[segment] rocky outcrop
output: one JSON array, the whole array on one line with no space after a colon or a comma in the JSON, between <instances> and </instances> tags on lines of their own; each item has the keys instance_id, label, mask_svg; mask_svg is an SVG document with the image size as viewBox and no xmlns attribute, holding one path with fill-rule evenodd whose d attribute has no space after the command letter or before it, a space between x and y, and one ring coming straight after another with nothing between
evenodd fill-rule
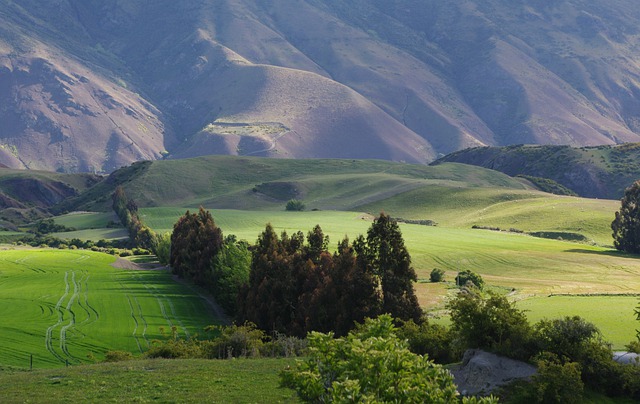
<instances>
[{"instance_id":1,"label":"rocky outcrop","mask_svg":"<svg viewBox=\"0 0 640 404\"><path fill-rule=\"evenodd\" d=\"M508 384L519 379L528 379L536 373L536 368L527 363L500 356L480 350L472 349L465 352L461 365L451 370L455 380L459 392L463 395L488 395L497 388Z\"/></svg>"}]
</instances>

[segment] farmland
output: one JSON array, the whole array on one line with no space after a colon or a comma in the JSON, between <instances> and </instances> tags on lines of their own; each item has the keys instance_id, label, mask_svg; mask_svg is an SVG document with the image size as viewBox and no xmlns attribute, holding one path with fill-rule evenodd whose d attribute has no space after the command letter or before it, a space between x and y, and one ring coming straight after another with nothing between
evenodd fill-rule
<instances>
[{"instance_id":1,"label":"farmland","mask_svg":"<svg viewBox=\"0 0 640 404\"><path fill-rule=\"evenodd\" d=\"M446 271L446 280L452 281L458 270L470 269L482 275L487 282L517 300L527 309L532 320L578 314L602 328L606 337L619 349L634 336L636 324L633 320L633 304L638 297L619 297L620 294L636 294L640 288L640 267L636 257L623 254L609 248L581 243L537 238L521 234L474 229L448 228L401 223L401 229L419 279L415 288L422 306L437 313L452 290L441 284L428 283L430 271L437 267ZM316 224L320 224L334 247L346 234L351 239L365 233L370 223L370 215L353 212L276 212L221 210L212 210L214 218L225 234L234 234L253 243L268 221L278 231L308 231ZM145 208L140 210L146 223L158 231L170 231L172 223L186 210L181 208ZM553 310L558 307L555 299L546 299L551 294L587 295L608 294L613 296L580 297L578 301L565 298L564 310ZM622 321L612 321L607 312L616 314Z\"/></svg>"},{"instance_id":2,"label":"farmland","mask_svg":"<svg viewBox=\"0 0 640 404\"><path fill-rule=\"evenodd\" d=\"M92 358L101 359L106 351L116 349L139 353L147 349L154 339L163 338L162 328L167 334L174 325L180 337L186 337L201 333L205 326L219 322L205 301L190 289L175 282L167 271L134 271L115 268L110 265L116 260L112 256L86 251L26 250L5 250L0 252L0 315L3 320L0 329L3 343L0 349L0 364L27 368L32 354L34 367L58 367L68 363L73 364L86 363Z\"/></svg>"}]
</instances>

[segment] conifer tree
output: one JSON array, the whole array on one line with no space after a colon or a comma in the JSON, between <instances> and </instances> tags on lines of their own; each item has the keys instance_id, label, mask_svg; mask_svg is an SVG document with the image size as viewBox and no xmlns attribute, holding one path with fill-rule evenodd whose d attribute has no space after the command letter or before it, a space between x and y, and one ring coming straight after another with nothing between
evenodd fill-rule
<instances>
[{"instance_id":1,"label":"conifer tree","mask_svg":"<svg viewBox=\"0 0 640 404\"><path fill-rule=\"evenodd\" d=\"M372 271L377 274L380 280L382 295L382 312L391 314L395 318L419 322L423 314L414 291L413 284L417 280L417 276L411 264L411 258L405 246L403 238L397 222L382 212L368 230L366 242L364 244L362 238L355 243L356 250L366 261L365 265L370 266Z\"/></svg>"},{"instance_id":2,"label":"conifer tree","mask_svg":"<svg viewBox=\"0 0 640 404\"><path fill-rule=\"evenodd\" d=\"M621 201L621 209L615 213L615 218L611 225L613 232L614 246L619 250L636 254L640 253L640 179L625 190L624 196Z\"/></svg>"}]
</instances>

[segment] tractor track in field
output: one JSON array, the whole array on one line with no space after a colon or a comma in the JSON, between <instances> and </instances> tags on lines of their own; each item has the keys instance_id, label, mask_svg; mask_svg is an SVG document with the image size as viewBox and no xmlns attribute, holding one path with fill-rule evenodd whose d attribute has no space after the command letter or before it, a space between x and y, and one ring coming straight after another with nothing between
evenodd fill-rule
<instances>
[{"instance_id":1,"label":"tractor track in field","mask_svg":"<svg viewBox=\"0 0 640 404\"><path fill-rule=\"evenodd\" d=\"M78 360L69 352L67 342L67 331L75 327L76 321L76 315L72 308L75 300L79 297L81 287L80 283L76 279L75 270L72 274L71 280L74 286L74 292L68 302L66 306L66 311L70 313L70 319L68 323L60 329L60 347L61 351L71 359Z\"/></svg>"},{"instance_id":2,"label":"tractor track in field","mask_svg":"<svg viewBox=\"0 0 640 404\"><path fill-rule=\"evenodd\" d=\"M139 324L138 320L135 314L134 308L131 300L131 296L127 294L126 296L130 309L130 314L134 322L134 328L132 332L132 336L133 336L139 351L139 352L143 353L142 347L140 343L139 337L137 335L137 331Z\"/></svg>"},{"instance_id":3,"label":"tractor track in field","mask_svg":"<svg viewBox=\"0 0 640 404\"><path fill-rule=\"evenodd\" d=\"M134 298L136 305L137 306L139 315L144 326L143 328L142 335L145 342L147 348L149 348L150 344L146 336L146 333L148 328L148 324L143 314L142 308L136 296L134 296Z\"/></svg>"},{"instance_id":4,"label":"tractor track in field","mask_svg":"<svg viewBox=\"0 0 640 404\"><path fill-rule=\"evenodd\" d=\"M57 359L62 362L65 362L65 359L54 350L53 345L52 339L53 330L61 324L64 320L64 314L61 308L63 303L67 296L70 290L70 287L68 279L69 271L67 271L64 276L65 288L65 292L60 298L55 306L54 311L58 312L58 321L53 325L47 328L45 336L45 345L47 350Z\"/></svg>"}]
</instances>

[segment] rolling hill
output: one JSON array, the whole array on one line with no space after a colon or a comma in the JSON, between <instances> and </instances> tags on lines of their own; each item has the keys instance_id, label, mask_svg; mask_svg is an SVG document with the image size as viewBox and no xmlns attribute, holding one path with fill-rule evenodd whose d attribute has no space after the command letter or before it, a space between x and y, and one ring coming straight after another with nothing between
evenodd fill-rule
<instances>
[{"instance_id":1,"label":"rolling hill","mask_svg":"<svg viewBox=\"0 0 640 404\"><path fill-rule=\"evenodd\" d=\"M10 167L69 172L110 172L133 161L226 154L297 158L372 158L422 163L466 147L524 143L584 146L640 141L640 69L634 61L638 45L640 12L632 0L547 2L541 1L467 0L452 2L405 0L276 0L268 2L217 0L190 2L128 0L63 0L53 3L26 0L18 2L0 1L0 163Z\"/></svg>"},{"instance_id":2,"label":"rolling hill","mask_svg":"<svg viewBox=\"0 0 640 404\"><path fill-rule=\"evenodd\" d=\"M454 162L469 164L497 170L511 176L522 175L550 179L585 197L594 198L620 199L627 187L640 178L640 143L608 146L573 148L565 146L546 146L520 145L505 147L484 147L468 149L453 153L442 158L433 163Z\"/></svg>"}]
</instances>

